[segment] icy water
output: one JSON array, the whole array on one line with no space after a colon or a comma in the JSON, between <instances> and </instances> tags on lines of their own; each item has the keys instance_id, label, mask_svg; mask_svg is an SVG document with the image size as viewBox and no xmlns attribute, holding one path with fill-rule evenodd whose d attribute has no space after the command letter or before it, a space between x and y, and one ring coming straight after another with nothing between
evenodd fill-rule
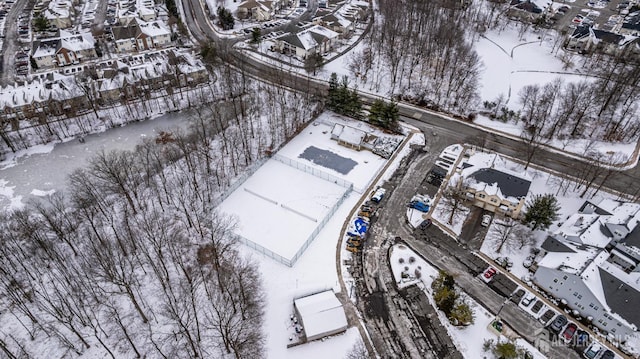
<instances>
[{"instance_id":1,"label":"icy water","mask_svg":"<svg viewBox=\"0 0 640 359\"><path fill-rule=\"evenodd\" d=\"M156 119L130 123L122 127L113 128L101 133L92 134L85 137L83 143L76 139L63 143L56 144L52 151L48 153L35 154L18 158L15 165L0 170L0 209L5 210L11 207L15 207L31 198L55 191L65 190L67 177L71 172L77 168L85 166L90 158L101 150L109 151L117 149L126 150L132 150L145 137L153 138L161 131L176 127L187 127L187 113L181 112L164 114Z\"/></svg>"}]
</instances>

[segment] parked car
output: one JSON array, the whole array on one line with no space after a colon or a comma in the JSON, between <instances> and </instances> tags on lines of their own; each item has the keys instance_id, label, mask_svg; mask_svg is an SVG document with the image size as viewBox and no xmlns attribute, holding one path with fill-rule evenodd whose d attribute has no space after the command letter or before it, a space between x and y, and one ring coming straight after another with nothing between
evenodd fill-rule
<instances>
[{"instance_id":1,"label":"parked car","mask_svg":"<svg viewBox=\"0 0 640 359\"><path fill-rule=\"evenodd\" d=\"M560 314L554 320L550 325L550 329L557 334L558 332L559 334L562 329L565 325L566 325L568 321L566 317L565 316Z\"/></svg>"},{"instance_id":2,"label":"parked car","mask_svg":"<svg viewBox=\"0 0 640 359\"><path fill-rule=\"evenodd\" d=\"M607 349L607 351L606 349L602 355L601 355L599 359L614 359L615 355L611 350Z\"/></svg>"},{"instance_id":3,"label":"parked car","mask_svg":"<svg viewBox=\"0 0 640 359\"><path fill-rule=\"evenodd\" d=\"M430 206L422 202L418 201L412 201L411 203L410 201L409 207L425 213L429 211L430 207Z\"/></svg>"},{"instance_id":4,"label":"parked car","mask_svg":"<svg viewBox=\"0 0 640 359\"><path fill-rule=\"evenodd\" d=\"M525 293L524 289L520 288L510 297L512 302L516 304L517 305L521 300Z\"/></svg>"},{"instance_id":5,"label":"parked car","mask_svg":"<svg viewBox=\"0 0 640 359\"><path fill-rule=\"evenodd\" d=\"M526 307L528 307L536 298L533 294L529 293L523 298L521 304Z\"/></svg>"},{"instance_id":6,"label":"parked car","mask_svg":"<svg viewBox=\"0 0 640 359\"><path fill-rule=\"evenodd\" d=\"M593 343L583 352L583 356L588 359L593 359L597 357L602 350L602 347L597 343Z\"/></svg>"},{"instance_id":7,"label":"parked car","mask_svg":"<svg viewBox=\"0 0 640 359\"><path fill-rule=\"evenodd\" d=\"M495 268L491 267L489 268L488 268L484 274L484 277L488 279L490 279L494 276L496 275L497 271Z\"/></svg>"},{"instance_id":8,"label":"parked car","mask_svg":"<svg viewBox=\"0 0 640 359\"><path fill-rule=\"evenodd\" d=\"M351 245L356 247L360 247L362 243L361 242L361 238L352 236L348 238L347 244L351 244Z\"/></svg>"},{"instance_id":9,"label":"parked car","mask_svg":"<svg viewBox=\"0 0 640 359\"><path fill-rule=\"evenodd\" d=\"M575 334L577 329L577 325L573 323L569 323L565 329L562 334L563 339L567 342L570 342L573 338Z\"/></svg>"},{"instance_id":10,"label":"parked car","mask_svg":"<svg viewBox=\"0 0 640 359\"><path fill-rule=\"evenodd\" d=\"M352 253L356 253L359 252L359 248L358 247L351 244L347 243L346 250L352 252Z\"/></svg>"},{"instance_id":11,"label":"parked car","mask_svg":"<svg viewBox=\"0 0 640 359\"><path fill-rule=\"evenodd\" d=\"M541 300L537 300L534 304L532 308L532 312L534 313L538 313L544 304L543 303Z\"/></svg>"},{"instance_id":12,"label":"parked car","mask_svg":"<svg viewBox=\"0 0 640 359\"><path fill-rule=\"evenodd\" d=\"M576 347L580 347L583 348L588 346L590 341L590 337L588 333L584 331L580 330L577 330L575 337L574 344Z\"/></svg>"},{"instance_id":13,"label":"parked car","mask_svg":"<svg viewBox=\"0 0 640 359\"><path fill-rule=\"evenodd\" d=\"M386 194L386 190L383 188L378 188L374 193L371 198L372 201L376 203L378 203L383 199L385 194Z\"/></svg>"},{"instance_id":14,"label":"parked car","mask_svg":"<svg viewBox=\"0 0 640 359\"><path fill-rule=\"evenodd\" d=\"M539 320L542 324L546 324L547 323L554 317L555 313L552 309L548 309L539 319Z\"/></svg>"},{"instance_id":15,"label":"parked car","mask_svg":"<svg viewBox=\"0 0 640 359\"><path fill-rule=\"evenodd\" d=\"M486 227L488 227L490 225L491 221L491 216L487 214L484 214L482 218L481 226Z\"/></svg>"},{"instance_id":16,"label":"parked car","mask_svg":"<svg viewBox=\"0 0 640 359\"><path fill-rule=\"evenodd\" d=\"M422 221L418 227L421 230L425 230L432 225L432 221L431 219L427 219L423 221Z\"/></svg>"}]
</instances>

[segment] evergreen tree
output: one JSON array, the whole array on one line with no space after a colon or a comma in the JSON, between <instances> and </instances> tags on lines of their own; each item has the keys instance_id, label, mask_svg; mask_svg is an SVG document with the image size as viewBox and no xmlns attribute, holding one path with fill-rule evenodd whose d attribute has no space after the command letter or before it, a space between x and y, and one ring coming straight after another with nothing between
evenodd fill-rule
<instances>
[{"instance_id":1,"label":"evergreen tree","mask_svg":"<svg viewBox=\"0 0 640 359\"><path fill-rule=\"evenodd\" d=\"M338 83L337 75L333 72L329 81L328 103L328 107L332 110L336 112L353 118L360 119L362 115L362 104L357 92L355 89L350 90L348 84L348 79L346 75Z\"/></svg>"},{"instance_id":2,"label":"evergreen tree","mask_svg":"<svg viewBox=\"0 0 640 359\"><path fill-rule=\"evenodd\" d=\"M372 105L370 109L368 118L371 123L387 129L395 131L398 127L399 111L396 103L392 102L387 104L385 101L378 99Z\"/></svg>"},{"instance_id":3,"label":"evergreen tree","mask_svg":"<svg viewBox=\"0 0 640 359\"><path fill-rule=\"evenodd\" d=\"M450 314L450 319L454 325L461 325L466 326L474 323L474 319L473 312L467 303L459 303L455 305Z\"/></svg>"},{"instance_id":4,"label":"evergreen tree","mask_svg":"<svg viewBox=\"0 0 640 359\"><path fill-rule=\"evenodd\" d=\"M223 30L228 30L233 29L235 22L235 20L233 16L229 10L221 6L217 8L218 21L219 27L220 25Z\"/></svg>"},{"instance_id":5,"label":"evergreen tree","mask_svg":"<svg viewBox=\"0 0 640 359\"><path fill-rule=\"evenodd\" d=\"M251 42L256 44L261 42L261 29L258 27L254 27L251 32Z\"/></svg>"},{"instance_id":6,"label":"evergreen tree","mask_svg":"<svg viewBox=\"0 0 640 359\"><path fill-rule=\"evenodd\" d=\"M42 32L46 30L49 26L48 20L42 15L40 15L34 19L33 23L34 27L37 32Z\"/></svg>"},{"instance_id":7,"label":"evergreen tree","mask_svg":"<svg viewBox=\"0 0 640 359\"><path fill-rule=\"evenodd\" d=\"M338 99L337 101L339 85L338 82L337 75L334 71L334 73L332 73L329 80L328 103L328 107L331 109L335 109L337 105Z\"/></svg>"},{"instance_id":8,"label":"evergreen tree","mask_svg":"<svg viewBox=\"0 0 640 359\"><path fill-rule=\"evenodd\" d=\"M166 6L169 13L174 17L178 18L179 16L175 0L166 0Z\"/></svg>"},{"instance_id":9,"label":"evergreen tree","mask_svg":"<svg viewBox=\"0 0 640 359\"><path fill-rule=\"evenodd\" d=\"M560 208L556 197L551 194L547 194L545 195L535 195L526 205L526 212L525 214L524 223L531 226L532 230L546 230L558 217L558 212Z\"/></svg>"},{"instance_id":10,"label":"evergreen tree","mask_svg":"<svg viewBox=\"0 0 640 359\"><path fill-rule=\"evenodd\" d=\"M499 358L510 359L514 359L518 357L518 352L517 348L514 343L508 342L505 343L497 343L494 349L494 354Z\"/></svg>"}]
</instances>

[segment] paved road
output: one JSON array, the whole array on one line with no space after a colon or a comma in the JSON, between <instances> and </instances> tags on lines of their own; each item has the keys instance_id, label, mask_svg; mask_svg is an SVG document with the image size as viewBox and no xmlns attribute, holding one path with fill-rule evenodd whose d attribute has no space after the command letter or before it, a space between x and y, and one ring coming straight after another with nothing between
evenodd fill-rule
<instances>
[{"instance_id":1,"label":"paved road","mask_svg":"<svg viewBox=\"0 0 640 359\"><path fill-rule=\"evenodd\" d=\"M392 178L388 184L393 190L388 198L383 201L383 209L380 216L371 229L374 237L386 238L401 237L424 258L433 265L454 275L459 286L467 293L495 315L502 306L500 314L501 318L520 335L531 342L535 342L538 332L543 328L542 324L527 314L510 301L505 304L506 298L495 292L476 276L469 274L468 269L458 258L472 256L468 249L459 245L450 237L441 231L435 226L428 228L428 241L416 239L405 218L406 206L412 195L416 193L420 187L425 175L434 163L436 157L453 139L439 136L437 140L433 140L428 153L418 155L411 163L406 173L399 177ZM577 354L568 348L560 347L553 347L548 355L554 358L578 358ZM383 268L378 265L379 255L370 255L365 252L365 268L369 268L372 273Z\"/></svg>"},{"instance_id":2,"label":"paved road","mask_svg":"<svg viewBox=\"0 0 640 359\"><path fill-rule=\"evenodd\" d=\"M527 145L516 139L491 132L485 129L473 126L466 122L452 120L428 113L403 104L399 104L400 113L403 117L402 120L414 125L427 128L438 128L449 134L455 134L456 138L461 138L464 142L479 144L484 142L484 147L509 156L522 159L526 157ZM575 174L586 162L573 156L560 153L556 151L540 148L535 152L532 162L535 165L570 175ZM640 178L640 167L636 166L630 169L618 172L607 179L607 187L620 192L629 194L636 197L640 195L640 186L636 186ZM603 174L594 182L597 186L600 182ZM415 117L417 111L420 118Z\"/></svg>"},{"instance_id":3,"label":"paved road","mask_svg":"<svg viewBox=\"0 0 640 359\"><path fill-rule=\"evenodd\" d=\"M17 22L18 18L28 3L30 3L32 7L35 0L19 0L13 4L5 19L5 37L2 49L2 65L0 79L0 86L6 86L14 81L13 77L14 73L15 54L21 47L17 40L18 36Z\"/></svg>"}]
</instances>

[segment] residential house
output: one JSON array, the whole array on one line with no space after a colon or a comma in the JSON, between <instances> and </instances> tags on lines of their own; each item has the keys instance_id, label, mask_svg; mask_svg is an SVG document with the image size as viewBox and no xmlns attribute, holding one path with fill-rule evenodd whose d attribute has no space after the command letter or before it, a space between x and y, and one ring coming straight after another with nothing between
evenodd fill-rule
<instances>
[{"instance_id":1,"label":"residential house","mask_svg":"<svg viewBox=\"0 0 640 359\"><path fill-rule=\"evenodd\" d=\"M535 273L532 279L538 287L554 297L571 310L574 315L587 319L603 333L624 340L626 336L636 334L640 323L640 313L637 309L640 305L640 228L640 204L627 203L606 199L597 204L586 201L578 212L567 217L560 226L550 234L541 246L542 250L534 267Z\"/></svg>"},{"instance_id":2,"label":"residential house","mask_svg":"<svg viewBox=\"0 0 640 359\"><path fill-rule=\"evenodd\" d=\"M464 189L469 199L473 200L474 205L489 211L502 214L516 219L520 217L531 183L531 181L520 176L505 169L500 170L493 168L484 168L474 169L472 166L467 168L468 175L464 175Z\"/></svg>"},{"instance_id":3,"label":"residential house","mask_svg":"<svg viewBox=\"0 0 640 359\"><path fill-rule=\"evenodd\" d=\"M275 1L257 0L248 0L238 5L236 12L236 16L240 19L251 19L257 21L266 21L270 20L274 15L277 8L279 2Z\"/></svg>"},{"instance_id":4,"label":"residential house","mask_svg":"<svg viewBox=\"0 0 640 359\"><path fill-rule=\"evenodd\" d=\"M47 19L50 25L54 26L59 29L64 29L68 28L72 26L72 18L74 14L74 9L72 1L68 0L54 0L49 3L47 8L44 12L43 16Z\"/></svg>"},{"instance_id":5,"label":"residential house","mask_svg":"<svg viewBox=\"0 0 640 359\"><path fill-rule=\"evenodd\" d=\"M599 52L614 55L618 55L626 51L626 48L631 44L637 42L637 37L629 35L622 35L606 31L591 28L590 31L589 41L586 50L592 52Z\"/></svg>"},{"instance_id":6,"label":"residential house","mask_svg":"<svg viewBox=\"0 0 640 359\"><path fill-rule=\"evenodd\" d=\"M314 23L322 26L338 33L344 36L351 34L355 29L355 24L341 15L337 13L333 13L314 19Z\"/></svg>"},{"instance_id":7,"label":"residential house","mask_svg":"<svg viewBox=\"0 0 640 359\"><path fill-rule=\"evenodd\" d=\"M147 22L137 19L134 23L127 26L117 26L112 28L112 31L116 45L116 51L121 52L142 51L166 46L171 43L171 32L162 25L159 21Z\"/></svg>"},{"instance_id":8,"label":"residential house","mask_svg":"<svg viewBox=\"0 0 640 359\"><path fill-rule=\"evenodd\" d=\"M514 17L531 20L535 20L544 16L548 13L552 1L544 0L511 0L509 10L508 12L509 16Z\"/></svg>"},{"instance_id":9,"label":"residential house","mask_svg":"<svg viewBox=\"0 0 640 359\"><path fill-rule=\"evenodd\" d=\"M296 33L292 33L281 37L276 40L275 49L284 54L293 54L301 59L306 59L307 57L317 53L322 54L329 52L335 45L340 34L336 32L319 25L315 25L310 28L304 29Z\"/></svg>"},{"instance_id":10,"label":"residential house","mask_svg":"<svg viewBox=\"0 0 640 359\"><path fill-rule=\"evenodd\" d=\"M91 33L87 32L76 33L63 30L59 30L57 37L34 42L32 46L32 56L38 67L39 68L45 68L55 66L65 66L79 63L86 59L97 57L95 46L95 41Z\"/></svg>"},{"instance_id":11,"label":"residential house","mask_svg":"<svg viewBox=\"0 0 640 359\"><path fill-rule=\"evenodd\" d=\"M568 50L579 52L584 51L588 47L591 31L591 26L587 25L580 25L575 28L573 32L569 37L564 47Z\"/></svg>"},{"instance_id":12,"label":"residential house","mask_svg":"<svg viewBox=\"0 0 640 359\"><path fill-rule=\"evenodd\" d=\"M116 17L120 26L126 26L132 23L138 19L148 22L153 21L157 19L157 13L155 9L155 5L153 0L120 0L117 5L116 13Z\"/></svg>"}]
</instances>

